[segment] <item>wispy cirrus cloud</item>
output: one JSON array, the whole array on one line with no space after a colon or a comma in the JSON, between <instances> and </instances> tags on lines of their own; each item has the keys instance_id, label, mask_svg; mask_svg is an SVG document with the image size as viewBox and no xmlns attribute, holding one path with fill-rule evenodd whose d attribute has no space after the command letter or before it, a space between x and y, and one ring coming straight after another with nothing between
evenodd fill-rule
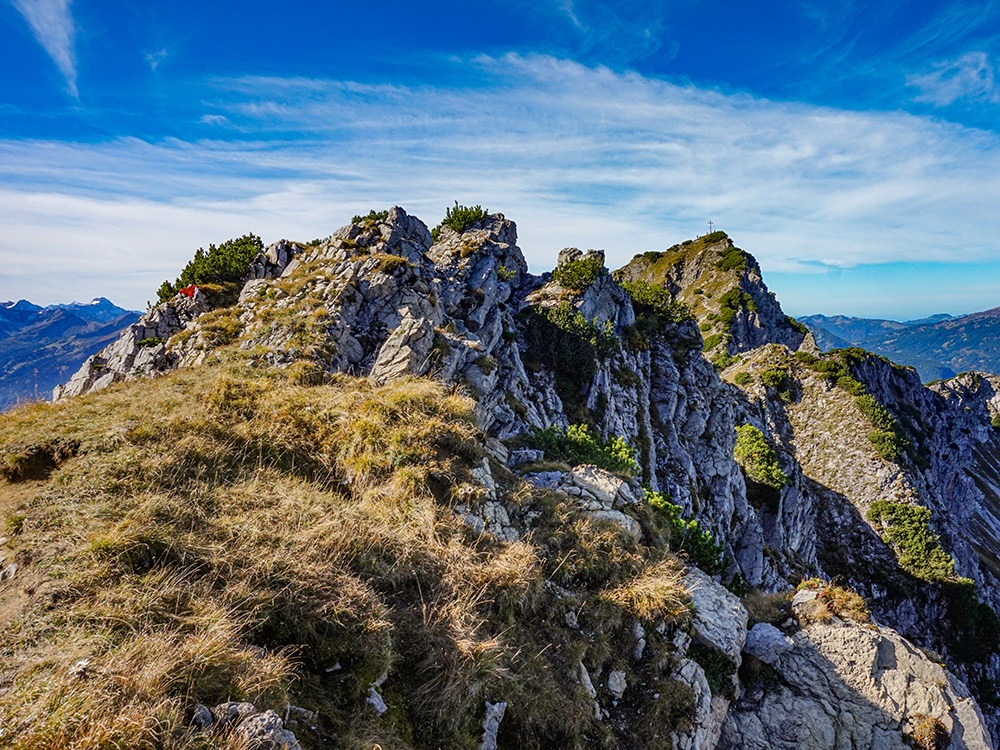
<instances>
[{"instance_id":1,"label":"wispy cirrus cloud","mask_svg":"<svg viewBox=\"0 0 1000 750\"><path fill-rule=\"evenodd\" d=\"M71 0L11 0L12 4L26 20L36 39L50 56L65 79L68 92L75 98L79 97L77 82L77 64L75 48L76 25L71 12Z\"/></svg>"},{"instance_id":2,"label":"wispy cirrus cloud","mask_svg":"<svg viewBox=\"0 0 1000 750\"><path fill-rule=\"evenodd\" d=\"M103 264L104 286L87 289L91 297L115 290L118 303L139 307L163 278L176 273L197 246L253 231L267 240L324 237L355 215L397 204L434 225L454 200L503 212L518 223L521 246L535 272L549 269L564 246L605 248L610 266L623 265L634 253L658 249L706 232L708 218L757 256L766 272L814 273L875 263L999 261L1000 136L902 112L855 112L727 94L543 56L508 55L461 62L484 72L474 87L406 86L304 78L244 78L216 80L201 96L205 106L212 140L145 142L134 137L95 144L0 140L0 226L1 299L19 294L47 302L62 285L74 289L101 258L128 258L128 274ZM22 261L24 246L63 274L36 274ZM811 291L801 285L783 294L782 302L808 310Z\"/></svg>"},{"instance_id":3,"label":"wispy cirrus cloud","mask_svg":"<svg viewBox=\"0 0 1000 750\"><path fill-rule=\"evenodd\" d=\"M907 85L918 88L922 92L913 100L931 104L937 107L947 106L959 100L1000 102L1000 90L995 79L995 67L990 58L984 51L968 52L957 59L935 63L929 72L907 76Z\"/></svg>"},{"instance_id":4,"label":"wispy cirrus cloud","mask_svg":"<svg viewBox=\"0 0 1000 750\"><path fill-rule=\"evenodd\" d=\"M166 48L164 48L157 51L146 53L145 60L153 72L155 72L159 66L168 56L168 52Z\"/></svg>"}]
</instances>

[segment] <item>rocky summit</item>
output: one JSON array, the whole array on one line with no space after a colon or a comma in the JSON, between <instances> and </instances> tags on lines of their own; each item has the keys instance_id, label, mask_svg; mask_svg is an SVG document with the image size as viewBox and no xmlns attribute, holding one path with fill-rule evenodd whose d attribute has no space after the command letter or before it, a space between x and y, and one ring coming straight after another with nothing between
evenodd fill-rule
<instances>
[{"instance_id":1,"label":"rocky summit","mask_svg":"<svg viewBox=\"0 0 1000 750\"><path fill-rule=\"evenodd\" d=\"M641 256L612 273L601 250L564 249L551 273L529 274L512 220L484 212L434 228L397 207L358 218L320 242L276 242L248 266L236 299L196 285L152 309L54 391L54 402L16 409L0 434L0 509L7 513L0 612L4 626L0 736L12 747L254 747L825 749L992 748L1000 719L1000 377L972 372L925 387L915 371L855 347L821 353L810 331L783 313L754 259L721 231Z\"/></svg>"}]
</instances>

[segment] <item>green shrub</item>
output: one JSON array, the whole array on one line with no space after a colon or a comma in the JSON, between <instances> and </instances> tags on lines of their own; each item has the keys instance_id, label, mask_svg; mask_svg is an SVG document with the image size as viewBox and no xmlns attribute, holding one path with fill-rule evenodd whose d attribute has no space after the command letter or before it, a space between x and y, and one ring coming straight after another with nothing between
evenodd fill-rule
<instances>
[{"instance_id":1,"label":"green shrub","mask_svg":"<svg viewBox=\"0 0 1000 750\"><path fill-rule=\"evenodd\" d=\"M786 370L782 369L770 369L762 372L760 377L763 384L768 387L780 388L784 386L788 378L788 374Z\"/></svg>"},{"instance_id":2,"label":"green shrub","mask_svg":"<svg viewBox=\"0 0 1000 750\"><path fill-rule=\"evenodd\" d=\"M721 258L716 264L716 268L724 272L735 270L741 273L746 270L746 254L735 246L720 254Z\"/></svg>"},{"instance_id":3,"label":"green shrub","mask_svg":"<svg viewBox=\"0 0 1000 750\"><path fill-rule=\"evenodd\" d=\"M738 385L746 385L750 383L752 379L750 373L745 371L741 371L734 376L734 382Z\"/></svg>"},{"instance_id":4,"label":"green shrub","mask_svg":"<svg viewBox=\"0 0 1000 750\"><path fill-rule=\"evenodd\" d=\"M724 334L716 333L718 334L713 334L705 338L703 344L703 350L708 351L719 345L723 339Z\"/></svg>"},{"instance_id":5,"label":"green shrub","mask_svg":"<svg viewBox=\"0 0 1000 750\"><path fill-rule=\"evenodd\" d=\"M990 423L993 428L1000 428L1000 415L997 415L992 418Z\"/></svg>"},{"instance_id":6,"label":"green shrub","mask_svg":"<svg viewBox=\"0 0 1000 750\"><path fill-rule=\"evenodd\" d=\"M942 580L954 576L954 560L942 549L938 537L929 527L931 512L927 507L883 500L872 502L866 514L868 520L878 525L878 530L883 539L897 550L900 567L916 577L930 581Z\"/></svg>"},{"instance_id":7,"label":"green shrub","mask_svg":"<svg viewBox=\"0 0 1000 750\"><path fill-rule=\"evenodd\" d=\"M689 648L687 656L699 664L703 669L713 696L724 695L731 697L733 690L731 679L732 674L736 671L735 666L726 654L718 648L702 646L698 643Z\"/></svg>"},{"instance_id":8,"label":"green shrub","mask_svg":"<svg viewBox=\"0 0 1000 750\"><path fill-rule=\"evenodd\" d=\"M888 461L897 462L903 457L903 451L898 438L894 433L887 431L877 430L869 433L868 437L879 456Z\"/></svg>"},{"instance_id":9,"label":"green shrub","mask_svg":"<svg viewBox=\"0 0 1000 750\"><path fill-rule=\"evenodd\" d=\"M165 343L165 340L161 337L155 337L143 339L137 342L137 346L140 348L147 348L156 346Z\"/></svg>"},{"instance_id":10,"label":"green shrub","mask_svg":"<svg viewBox=\"0 0 1000 750\"><path fill-rule=\"evenodd\" d=\"M951 627L945 628L945 640L953 657L960 662L986 662L1000 647L1000 619L990 606L979 599L974 582L966 578L960 578L942 582L942 588L947 608L947 619Z\"/></svg>"},{"instance_id":11,"label":"green shrub","mask_svg":"<svg viewBox=\"0 0 1000 750\"><path fill-rule=\"evenodd\" d=\"M529 367L547 366L555 376L557 392L575 421L582 422L591 420L586 414L586 401L580 394L597 370L597 361L611 356L621 346L609 321L603 327L588 321L568 302L551 309L533 308L519 314L518 318L524 322L523 339L525 347L525 364Z\"/></svg>"},{"instance_id":12,"label":"green shrub","mask_svg":"<svg viewBox=\"0 0 1000 750\"><path fill-rule=\"evenodd\" d=\"M750 295L737 288L735 288L726 292L720 299L720 309L718 314L718 318L723 324L727 328L731 325L738 311L744 309L754 311L758 310L756 303Z\"/></svg>"},{"instance_id":13,"label":"green shrub","mask_svg":"<svg viewBox=\"0 0 1000 750\"><path fill-rule=\"evenodd\" d=\"M909 446L909 442L905 437L901 425L875 397L869 394L864 394L857 397L855 401L856 406L869 420L876 428L875 432L870 433L869 438L879 455L889 461L899 461Z\"/></svg>"},{"instance_id":14,"label":"green shrub","mask_svg":"<svg viewBox=\"0 0 1000 750\"><path fill-rule=\"evenodd\" d=\"M748 423L736 428L737 434L737 439L734 451L734 458L748 477L759 483L779 491L788 483L788 477L781 469L775 452L769 444L761 431Z\"/></svg>"},{"instance_id":15,"label":"green shrub","mask_svg":"<svg viewBox=\"0 0 1000 750\"><path fill-rule=\"evenodd\" d=\"M473 207L461 206L455 200L455 207L446 209L446 215L439 225L431 231L432 241L436 242L439 238L441 226L447 226L459 234L473 224L480 221L488 216L488 210L484 209L479 205Z\"/></svg>"},{"instance_id":16,"label":"green shrub","mask_svg":"<svg viewBox=\"0 0 1000 750\"><path fill-rule=\"evenodd\" d=\"M521 446L543 450L547 459L563 462L573 466L584 464L593 464L609 471L621 473L635 473L639 471L635 449L630 447L622 437L614 436L605 441L592 434L588 425L571 425L564 430L554 427L543 429L534 428L531 432L521 437L518 441Z\"/></svg>"},{"instance_id":17,"label":"green shrub","mask_svg":"<svg viewBox=\"0 0 1000 750\"><path fill-rule=\"evenodd\" d=\"M222 284L239 282L248 273L250 264L264 248L260 238L250 233L241 237L224 242L219 247L210 244L208 252L201 248L197 250L193 259L187 264L173 284L165 280L158 291L158 302L163 303L175 296L180 289L193 285L206 284Z\"/></svg>"},{"instance_id":18,"label":"green shrub","mask_svg":"<svg viewBox=\"0 0 1000 750\"><path fill-rule=\"evenodd\" d=\"M710 361L714 368L721 371L730 365L730 364L736 360L725 350L720 350Z\"/></svg>"},{"instance_id":19,"label":"green shrub","mask_svg":"<svg viewBox=\"0 0 1000 750\"><path fill-rule=\"evenodd\" d=\"M699 241L704 247L718 242L729 237L724 231L714 231L700 238ZM688 241L683 244L689 243L691 241Z\"/></svg>"},{"instance_id":20,"label":"green shrub","mask_svg":"<svg viewBox=\"0 0 1000 750\"><path fill-rule=\"evenodd\" d=\"M785 321L787 325L803 335L804 336L808 335L809 329L803 324L794 318L786 315Z\"/></svg>"},{"instance_id":21,"label":"green shrub","mask_svg":"<svg viewBox=\"0 0 1000 750\"><path fill-rule=\"evenodd\" d=\"M382 221L388 220L389 210L377 211L372 208L367 215L363 216L357 215L352 218L352 224L373 224Z\"/></svg>"},{"instance_id":22,"label":"green shrub","mask_svg":"<svg viewBox=\"0 0 1000 750\"><path fill-rule=\"evenodd\" d=\"M553 272L553 279L563 287L580 291L585 290L597 281L599 277L607 273L601 254L594 253L589 256L560 264Z\"/></svg>"},{"instance_id":23,"label":"green shrub","mask_svg":"<svg viewBox=\"0 0 1000 750\"><path fill-rule=\"evenodd\" d=\"M873 395L866 394L858 397L855 401L856 406L869 420L874 426L882 430L891 431L897 424L896 420L880 402Z\"/></svg>"},{"instance_id":24,"label":"green shrub","mask_svg":"<svg viewBox=\"0 0 1000 750\"><path fill-rule=\"evenodd\" d=\"M850 376L845 375L837 378L836 384L838 388L844 390L850 394L856 396L864 395L866 390L864 385L861 382Z\"/></svg>"},{"instance_id":25,"label":"green shrub","mask_svg":"<svg viewBox=\"0 0 1000 750\"><path fill-rule=\"evenodd\" d=\"M645 502L654 510L654 514L658 521L666 527L671 547L685 551L693 563L710 575L721 574L725 569L723 556L724 546L721 542L717 542L711 532L701 529L697 520L684 520L683 515L683 508L670 502L660 493L645 488Z\"/></svg>"},{"instance_id":26,"label":"green shrub","mask_svg":"<svg viewBox=\"0 0 1000 750\"><path fill-rule=\"evenodd\" d=\"M510 281L515 277L517 273L517 269L510 269L505 266L501 265L497 270L497 275L500 280L505 282Z\"/></svg>"},{"instance_id":27,"label":"green shrub","mask_svg":"<svg viewBox=\"0 0 1000 750\"><path fill-rule=\"evenodd\" d=\"M640 280L632 281L619 277L618 282L631 298L636 318L636 329L645 337L655 334L668 326L692 320L694 316L686 305L673 299L666 289Z\"/></svg>"},{"instance_id":28,"label":"green shrub","mask_svg":"<svg viewBox=\"0 0 1000 750\"><path fill-rule=\"evenodd\" d=\"M817 357L812 354L808 352L802 351L797 351L794 356L801 362L808 366L816 364L819 361Z\"/></svg>"}]
</instances>

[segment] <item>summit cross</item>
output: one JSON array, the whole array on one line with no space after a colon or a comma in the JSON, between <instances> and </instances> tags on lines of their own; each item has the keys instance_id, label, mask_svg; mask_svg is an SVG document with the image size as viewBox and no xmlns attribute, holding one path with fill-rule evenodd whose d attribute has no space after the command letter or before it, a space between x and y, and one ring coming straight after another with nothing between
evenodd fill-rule
<instances>
[{"instance_id":1,"label":"summit cross","mask_svg":"<svg viewBox=\"0 0 1000 750\"><path fill-rule=\"evenodd\" d=\"M713 232L712 231L713 223L710 219L708 222L709 229L709 233Z\"/></svg>"}]
</instances>

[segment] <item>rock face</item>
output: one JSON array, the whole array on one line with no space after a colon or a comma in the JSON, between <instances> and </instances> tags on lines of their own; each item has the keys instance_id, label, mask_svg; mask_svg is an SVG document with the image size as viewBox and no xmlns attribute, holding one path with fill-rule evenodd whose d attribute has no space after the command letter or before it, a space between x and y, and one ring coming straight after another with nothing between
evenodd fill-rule
<instances>
[{"instance_id":1,"label":"rock face","mask_svg":"<svg viewBox=\"0 0 1000 750\"><path fill-rule=\"evenodd\" d=\"M496 492L496 472L512 468L598 520L616 524L639 544L653 543L642 486L660 494L721 544L727 568L720 578L733 589L780 593L807 576L836 577L866 597L879 626L819 624L788 632L749 623L741 602L711 577L691 567L687 581L694 605L693 642L680 632L667 671L694 693L694 718L673 744L680 748L741 747L896 747L909 726L926 716L951 728L953 746L992 747L971 697L984 699L986 725L996 728L1000 717L994 687L1000 679L1000 623L987 607L1000 608L1000 437L989 421L1000 413L1000 379L971 374L926 389L913 371L854 350L816 362L811 338L785 315L761 281L759 265L722 235L638 257L614 275L604 270L600 251L564 250L555 275L531 276L517 243L516 225L499 214L488 215L460 232L444 226L435 242L424 223L398 208L344 227L313 248L279 242L255 265L236 306L211 312L198 298L162 304L82 369L56 397L85 393L115 381L199 363L223 345L252 366L295 367L309 383L330 373L349 373L378 382L424 374L457 384L473 395L490 454L474 472L455 509L475 532L511 544L531 533L531 515ZM511 442L533 430L589 423L599 439L620 438L635 451L639 477L626 481L593 466L531 468L544 455ZM954 573L920 577L884 523L868 513L884 501L927 510L926 541L954 558ZM739 669L747 655L777 672L781 687L741 685L713 695L705 668L694 659L706 649ZM614 721L616 694L627 703L638 681L623 664L621 680L580 671L573 677L598 720ZM737 427L748 424L760 431L786 481L766 487L736 460ZM694 319L653 315L632 297L651 286L692 307ZM864 390L896 426L877 428L856 401ZM895 435L901 447L894 458L880 454L871 436L878 430ZM641 626L628 650L637 662L650 658ZM938 671L909 641L942 654L949 671ZM139 340L169 336L167 343L141 349ZM572 609L565 621L583 629L585 617ZM705 356L699 322L713 342Z\"/></svg>"},{"instance_id":2,"label":"rock face","mask_svg":"<svg viewBox=\"0 0 1000 750\"><path fill-rule=\"evenodd\" d=\"M977 706L966 687L893 630L834 617L829 623L810 623L790 637L791 645L769 650L776 686L749 685L726 719L718 745L719 749L832 750L836 748L909 748L909 739L920 725L935 725L948 734L951 748L985 749L994 747Z\"/></svg>"}]
</instances>

